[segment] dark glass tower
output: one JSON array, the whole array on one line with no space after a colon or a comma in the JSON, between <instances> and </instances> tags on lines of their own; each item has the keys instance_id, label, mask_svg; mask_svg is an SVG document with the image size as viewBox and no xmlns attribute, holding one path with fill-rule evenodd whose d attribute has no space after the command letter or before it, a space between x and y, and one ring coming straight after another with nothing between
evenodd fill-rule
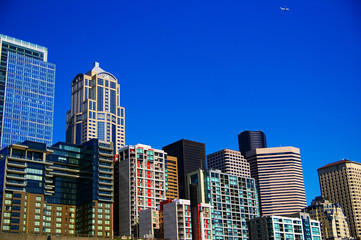
<instances>
[{"instance_id":1,"label":"dark glass tower","mask_svg":"<svg viewBox=\"0 0 361 240\"><path fill-rule=\"evenodd\" d=\"M239 134L238 136L239 150L244 157L245 153L253 149L260 148L266 148L267 146L266 137L263 131L252 131L246 130Z\"/></svg>"},{"instance_id":2,"label":"dark glass tower","mask_svg":"<svg viewBox=\"0 0 361 240\"><path fill-rule=\"evenodd\" d=\"M179 199L185 199L187 194L187 188L186 184L187 178L187 174L199 169L206 170L206 157L205 144L184 139L178 141L163 147L163 150L168 153L168 155L177 157L178 161L178 173L179 195Z\"/></svg>"}]
</instances>

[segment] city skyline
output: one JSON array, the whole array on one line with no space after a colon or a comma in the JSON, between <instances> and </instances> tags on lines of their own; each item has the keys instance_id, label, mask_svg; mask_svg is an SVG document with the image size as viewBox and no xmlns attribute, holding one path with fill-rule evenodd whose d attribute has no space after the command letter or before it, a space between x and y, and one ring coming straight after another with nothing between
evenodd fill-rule
<instances>
[{"instance_id":1,"label":"city skyline","mask_svg":"<svg viewBox=\"0 0 361 240\"><path fill-rule=\"evenodd\" d=\"M53 143L65 140L66 111L70 108L71 82L76 74L87 71L94 62L99 62L102 67L116 76L121 86L121 105L127 109L126 145L147 144L159 148L183 138L205 143L207 155L226 148L238 151L237 136L243 130L262 130L266 134L269 147L290 146L300 148L308 203L316 196L320 195L317 172L317 168L344 158L361 163L359 152L361 128L359 124L361 119L359 90L361 73L357 70L360 64L361 40L359 15L360 4L355 2L346 3L336 0L323 5L309 1L298 1L287 4L291 11L281 12L277 4L264 1L243 3L229 2L225 3L185 2L181 4L164 2L150 3L126 3L99 5L97 17L77 13L80 8L83 13L94 11L93 4L63 2L59 7L46 2L31 3L24 1L1 2L0 18L3 23L0 27L0 33L47 47L49 51L49 62L57 64ZM94 30L111 31L112 35L92 35ZM42 28L30 27L42 24Z\"/></svg>"}]
</instances>

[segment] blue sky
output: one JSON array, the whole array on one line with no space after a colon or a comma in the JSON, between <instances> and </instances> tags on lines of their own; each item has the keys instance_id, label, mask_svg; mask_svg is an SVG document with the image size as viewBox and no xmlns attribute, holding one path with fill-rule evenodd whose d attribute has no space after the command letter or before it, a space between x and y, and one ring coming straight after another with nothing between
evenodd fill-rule
<instances>
[{"instance_id":1,"label":"blue sky","mask_svg":"<svg viewBox=\"0 0 361 240\"><path fill-rule=\"evenodd\" d=\"M115 75L121 85L121 101L126 110L126 144L144 143L158 148L183 138L205 143L207 154L226 148L238 149L237 136L240 131L262 129L265 133L270 147L291 146L300 147L308 203L320 193L317 172L317 167L346 158L360 163L361 135L361 3L357 0L340 0L318 1L305 0L251 1L154 1L135 0L129 1L20 1L2 0L0 4L0 33L48 47L49 53L48 61L57 64L56 81L54 142L65 140L66 111L70 109L70 92L71 82L77 73L85 73L92 68L94 61L99 62L101 67ZM280 10L280 6L287 6L291 10L286 12Z\"/></svg>"}]
</instances>

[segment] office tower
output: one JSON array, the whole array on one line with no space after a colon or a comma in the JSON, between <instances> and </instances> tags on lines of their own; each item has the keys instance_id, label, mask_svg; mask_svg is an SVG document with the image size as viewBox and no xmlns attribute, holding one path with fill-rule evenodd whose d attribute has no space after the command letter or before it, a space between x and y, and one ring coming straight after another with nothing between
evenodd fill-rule
<instances>
[{"instance_id":1,"label":"office tower","mask_svg":"<svg viewBox=\"0 0 361 240\"><path fill-rule=\"evenodd\" d=\"M344 212L347 217L351 236L361 238L361 190L361 164L359 163L348 160L342 160L337 162L331 163L322 167L317 170L319 177L321 192L322 196L323 196L332 202L341 204Z\"/></svg>"},{"instance_id":2,"label":"office tower","mask_svg":"<svg viewBox=\"0 0 361 240\"><path fill-rule=\"evenodd\" d=\"M163 150L172 156L177 157L178 165L178 174L179 194L179 198L183 199L187 198L187 183L186 185L187 178L187 174L200 169L206 170L206 157L205 144L184 139L178 141L163 147Z\"/></svg>"},{"instance_id":3,"label":"office tower","mask_svg":"<svg viewBox=\"0 0 361 240\"><path fill-rule=\"evenodd\" d=\"M192 230L191 211L190 200L177 199L169 203L163 205L164 227L164 239L187 240L192 240ZM198 206L198 215L197 213L199 225L197 226L199 234L202 238L200 239L213 239L212 234L212 226L211 211L213 207L209 204L204 203L200 203Z\"/></svg>"},{"instance_id":4,"label":"office tower","mask_svg":"<svg viewBox=\"0 0 361 240\"><path fill-rule=\"evenodd\" d=\"M71 110L67 112L66 137L66 142L76 144L80 144L94 138L107 143L113 142L116 151L121 147L125 146L125 126L124 107L120 107L120 87L114 75L105 71L99 67L99 63L96 62L91 70L85 74L78 74L72 82Z\"/></svg>"},{"instance_id":5,"label":"office tower","mask_svg":"<svg viewBox=\"0 0 361 240\"><path fill-rule=\"evenodd\" d=\"M1 151L0 168L0 223L1 231L28 234L49 234L61 236L75 235L80 236L113 237L113 219L112 215L113 203L113 145L100 143L95 139L80 145L76 145L59 142L49 148L43 143L28 141L19 144L12 144Z\"/></svg>"},{"instance_id":6,"label":"office tower","mask_svg":"<svg viewBox=\"0 0 361 240\"><path fill-rule=\"evenodd\" d=\"M137 226L139 219L139 212L148 209L156 209L160 202L166 199L165 186L165 165L166 153L162 150L152 149L151 146L140 144L132 146L127 146L120 149L118 160L115 164L115 190L114 227L116 236L124 236L137 235Z\"/></svg>"},{"instance_id":7,"label":"office tower","mask_svg":"<svg viewBox=\"0 0 361 240\"><path fill-rule=\"evenodd\" d=\"M249 238L248 233L247 221L251 219L259 216L259 212L257 194L255 180L251 178L242 177L223 173L219 170L207 170L209 171L198 170L198 171L188 174L188 183L191 184L195 183L198 187L198 200L202 203L209 203L213 208L212 216L213 234L213 239L229 239L231 238L240 240Z\"/></svg>"},{"instance_id":8,"label":"office tower","mask_svg":"<svg viewBox=\"0 0 361 240\"><path fill-rule=\"evenodd\" d=\"M240 152L228 149L223 149L223 150L207 155L207 161L208 169L218 169L225 173L230 173L228 174L246 177L250 178L251 177L250 172L250 168L249 164L246 159L242 156Z\"/></svg>"},{"instance_id":9,"label":"office tower","mask_svg":"<svg viewBox=\"0 0 361 240\"><path fill-rule=\"evenodd\" d=\"M253 240L278 239L309 240L321 240L320 223L317 221L304 216L264 216L256 218L251 219L249 222L250 239Z\"/></svg>"},{"instance_id":10,"label":"office tower","mask_svg":"<svg viewBox=\"0 0 361 240\"><path fill-rule=\"evenodd\" d=\"M177 158L172 156L168 155L165 161L165 171L166 183L165 181L166 187L166 195L167 199L178 199L179 197L178 184L178 171Z\"/></svg>"},{"instance_id":11,"label":"office tower","mask_svg":"<svg viewBox=\"0 0 361 240\"><path fill-rule=\"evenodd\" d=\"M322 239L326 240L327 239L346 239L350 238L348 223L341 206L339 203L333 203L329 201L322 196L319 196L312 200L312 204L305 209L309 213L311 218L316 220L320 222L321 224Z\"/></svg>"},{"instance_id":12,"label":"office tower","mask_svg":"<svg viewBox=\"0 0 361 240\"><path fill-rule=\"evenodd\" d=\"M248 131L244 131L238 135L238 138L239 150L244 157L246 153L246 152L257 148L266 148L267 146L266 137L263 131L252 131L246 130Z\"/></svg>"},{"instance_id":13,"label":"office tower","mask_svg":"<svg viewBox=\"0 0 361 240\"><path fill-rule=\"evenodd\" d=\"M247 161L250 163L251 177L256 179L261 215L282 215L296 213L306 207L306 200L303 176L300 153L300 149L293 147L276 147L274 148L258 148L247 152L246 157Z\"/></svg>"},{"instance_id":14,"label":"office tower","mask_svg":"<svg viewBox=\"0 0 361 240\"><path fill-rule=\"evenodd\" d=\"M52 145L55 83L55 65L47 62L48 53L47 48L0 34L0 50L1 54L0 75L0 144L1 148L5 147L13 143L22 142L26 140L30 140L44 143L48 145Z\"/></svg>"}]
</instances>

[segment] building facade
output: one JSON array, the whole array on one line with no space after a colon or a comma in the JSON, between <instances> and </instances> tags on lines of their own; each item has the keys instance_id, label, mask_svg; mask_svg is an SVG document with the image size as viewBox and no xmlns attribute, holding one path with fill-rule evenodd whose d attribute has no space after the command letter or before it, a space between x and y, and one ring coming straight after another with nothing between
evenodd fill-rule
<instances>
[{"instance_id":1,"label":"building facade","mask_svg":"<svg viewBox=\"0 0 361 240\"><path fill-rule=\"evenodd\" d=\"M240 152L238 151L227 149L223 149L223 150L207 155L207 161L208 169L218 169L225 173L230 173L228 174L246 177L250 178L251 177L250 170L250 166L246 159L242 156Z\"/></svg>"},{"instance_id":2,"label":"building facade","mask_svg":"<svg viewBox=\"0 0 361 240\"><path fill-rule=\"evenodd\" d=\"M343 212L341 205L338 203L333 203L321 196L314 198L310 206L307 207L306 210L310 215L311 218L316 220L320 222L321 224L322 239L324 240L349 239L350 237L349 229L348 225L347 218Z\"/></svg>"},{"instance_id":3,"label":"building facade","mask_svg":"<svg viewBox=\"0 0 361 240\"><path fill-rule=\"evenodd\" d=\"M321 192L322 196L323 196L332 202L341 204L343 211L347 217L351 236L361 238L361 164L359 163L348 160L342 160L337 162L331 163L322 167L317 170L319 177Z\"/></svg>"},{"instance_id":4,"label":"building facade","mask_svg":"<svg viewBox=\"0 0 361 240\"><path fill-rule=\"evenodd\" d=\"M255 218L250 220L249 223L250 239L253 240L287 240L285 239L294 240L321 240L321 235L320 224L318 221L307 218L302 217L276 216L262 216L264 217Z\"/></svg>"},{"instance_id":5,"label":"building facade","mask_svg":"<svg viewBox=\"0 0 361 240\"><path fill-rule=\"evenodd\" d=\"M121 147L125 146L125 108L120 106L120 86L116 78L112 74L105 71L99 67L99 63L95 63L93 68L87 74L78 74L72 82L71 110L67 112L66 135L66 142L76 144L81 144L95 138L103 142L108 143L113 142L116 151Z\"/></svg>"},{"instance_id":6,"label":"building facade","mask_svg":"<svg viewBox=\"0 0 361 240\"><path fill-rule=\"evenodd\" d=\"M137 236L137 227L139 220L139 212L148 209L156 209L160 202L166 199L165 174L165 160L167 157L164 151L151 148L151 146L140 144L124 147L119 150L118 160L115 164L115 205L114 212L115 224L114 228L116 236Z\"/></svg>"},{"instance_id":7,"label":"building facade","mask_svg":"<svg viewBox=\"0 0 361 240\"><path fill-rule=\"evenodd\" d=\"M139 212L139 237L141 238L150 239L154 239L154 238L158 239L163 238L161 230L162 219L160 215L161 215L159 210L153 209L147 209Z\"/></svg>"},{"instance_id":8,"label":"building facade","mask_svg":"<svg viewBox=\"0 0 361 240\"><path fill-rule=\"evenodd\" d=\"M47 48L7 36L0 34L0 50L1 54L0 73L0 142L1 149L13 143L21 142L28 140L42 142L50 146L52 144L53 130L54 101L55 89L55 65L46 61L48 55Z\"/></svg>"},{"instance_id":9,"label":"building facade","mask_svg":"<svg viewBox=\"0 0 361 240\"><path fill-rule=\"evenodd\" d=\"M252 131L246 130L248 131L244 131L238 135L238 138L239 150L244 157L246 153L246 152L252 150L252 149L263 148L267 148L266 135L262 132L264 131Z\"/></svg>"},{"instance_id":10,"label":"building facade","mask_svg":"<svg viewBox=\"0 0 361 240\"><path fill-rule=\"evenodd\" d=\"M113 203L113 146L100 143L95 139L81 146L61 142L49 147L42 143L27 141L21 144L12 144L1 151L0 168L0 227L3 232L22 233L47 234L62 236L90 236L113 237L113 219L112 215Z\"/></svg>"},{"instance_id":11,"label":"building facade","mask_svg":"<svg viewBox=\"0 0 361 240\"><path fill-rule=\"evenodd\" d=\"M192 240L192 230L191 211L191 207L190 200L177 199L169 203L163 205L164 231L164 239L188 240ZM212 234L212 224L211 213L213 207L209 204L204 203L200 203L198 206L198 210L197 214L199 226L198 227L199 236L202 236L202 239L213 239Z\"/></svg>"},{"instance_id":12,"label":"building facade","mask_svg":"<svg viewBox=\"0 0 361 240\"><path fill-rule=\"evenodd\" d=\"M179 199L178 180L178 169L177 158L169 155L167 155L167 157L165 161L165 171L166 183L165 181L166 187L166 193L167 199Z\"/></svg>"},{"instance_id":13,"label":"building facade","mask_svg":"<svg viewBox=\"0 0 361 240\"><path fill-rule=\"evenodd\" d=\"M251 177L256 179L261 215L285 215L299 212L306 207L306 200L300 152L299 148L291 147L278 147L274 148L258 148L247 152L246 157L247 161L250 163Z\"/></svg>"},{"instance_id":14,"label":"building facade","mask_svg":"<svg viewBox=\"0 0 361 240\"><path fill-rule=\"evenodd\" d=\"M178 165L178 176L179 192L179 196L182 200L187 198L187 174L200 169L206 170L206 157L205 144L184 139L178 141L163 147L163 150L172 156L177 157Z\"/></svg>"},{"instance_id":15,"label":"building facade","mask_svg":"<svg viewBox=\"0 0 361 240\"><path fill-rule=\"evenodd\" d=\"M254 179L223 173L219 170L211 170L207 171L199 170L198 171L188 174L188 184L197 184L198 200L202 203L208 203L213 207L212 218L212 231L213 239L235 239L240 240L249 238L248 232L247 221L251 219L259 216L259 211L257 194L255 181Z\"/></svg>"}]
</instances>

